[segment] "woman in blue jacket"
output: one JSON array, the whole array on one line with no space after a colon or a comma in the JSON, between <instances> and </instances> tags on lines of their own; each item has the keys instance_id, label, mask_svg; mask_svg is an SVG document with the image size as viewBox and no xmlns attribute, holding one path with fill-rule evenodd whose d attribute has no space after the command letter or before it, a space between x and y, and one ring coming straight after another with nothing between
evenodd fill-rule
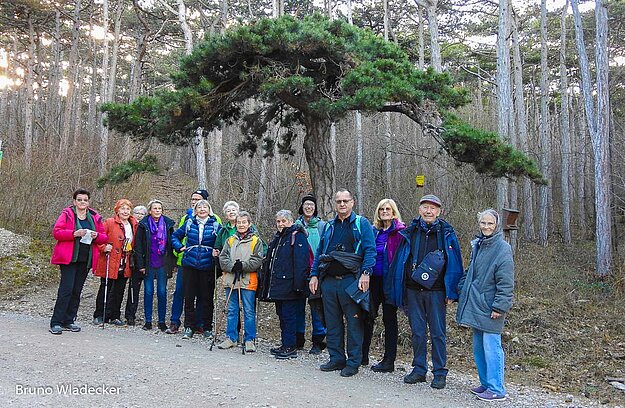
<instances>
[{"instance_id":1,"label":"woman in blue jacket","mask_svg":"<svg viewBox=\"0 0 625 408\"><path fill-rule=\"evenodd\" d=\"M472 253L470 265L458 284L460 295L457 313L457 320L460 325L473 328L473 353L481 385L470 390L481 400L490 401L504 400L506 396L504 384L504 353L501 344L501 334L503 330L505 318L512 305L514 282L514 266L511 247L503 238L499 215L495 210L489 209L477 215L481 234L472 241Z\"/></svg>"},{"instance_id":2,"label":"woman in blue jacket","mask_svg":"<svg viewBox=\"0 0 625 408\"><path fill-rule=\"evenodd\" d=\"M296 316L298 308L305 301L308 294L307 287L307 277L310 265L311 252L304 227L299 224L294 224L293 216L290 210L280 210L276 215L276 225L278 230L269 246L267 254L261 270L261 284L258 296L262 300L275 302L277 315L280 321L282 347L271 349L271 353L278 359L288 359L297 357L296 339Z\"/></svg>"},{"instance_id":3,"label":"woman in blue jacket","mask_svg":"<svg viewBox=\"0 0 625 408\"><path fill-rule=\"evenodd\" d=\"M172 234L172 245L177 252L183 253L182 261L184 301L184 311L185 315L183 339L191 338L195 329L201 329L204 333L204 337L209 338L213 336L212 329L214 306L215 276L213 269L214 267L213 248L217 234L221 227L213 213L207 200L200 200L195 204L192 215ZM196 315L195 304L196 297L202 308L202 320L205 327L197 327L198 319ZM186 241L182 240L186 237Z\"/></svg>"}]
</instances>

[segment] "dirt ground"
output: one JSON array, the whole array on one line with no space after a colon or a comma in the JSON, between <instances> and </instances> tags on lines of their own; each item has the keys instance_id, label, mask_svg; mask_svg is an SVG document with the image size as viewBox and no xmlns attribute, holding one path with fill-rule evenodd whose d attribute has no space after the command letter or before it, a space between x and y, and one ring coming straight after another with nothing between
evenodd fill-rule
<instances>
[{"instance_id":1,"label":"dirt ground","mask_svg":"<svg viewBox=\"0 0 625 408\"><path fill-rule=\"evenodd\" d=\"M13 247L11 253L3 252L3 239L12 239L1 230L0 237L0 316L7 329L0 332L0 339L5 345L0 352L0 366L11 369L0 371L0 396L9 397L12 406L49 405L64 401L77 401L79 406L151 406L173 398L185 406L203 400L210 406L341 406L349 404L372 406L404 406L412 401L425 402L431 406L464 407L481 406L465 389L477 380L471 353L470 333L454 324L455 306L448 313L448 344L450 375L447 388L439 394L426 385L408 386L401 382L411 362L410 334L405 316L400 316L399 360L395 374L376 374L364 366L356 377L342 380L337 373L322 373L317 368L328 356L314 357L302 351L296 361L278 362L270 357L268 350L279 338L278 322L271 304L259 304L258 313L259 353L243 356L234 350L208 352L204 339L182 341L180 336L142 331L139 327L98 329L90 324L99 280L89 277L85 286L78 320L84 332L51 336L46 330L56 295L58 271L47 264L48 258L40 243L21 242L22 251ZM517 256L517 286L514 307L505 329L506 377L510 400L497 406L516 407L556 407L625 406L625 392L610 385L608 379L625 380L625 313L619 280L598 282L588 273L593 265L580 253L554 247L544 249L527 246ZM123 394L99 399L82 397L74 399L66 395L28 396L15 394L17 385L96 384L99 377L112 378L106 385L122 384ZM371 354L372 363L380 357L384 347L381 321L376 328ZM223 334L223 298L217 297L218 332ZM257 388L269 384L277 390L248 393L248 388ZM311 381L320 389L332 390L332 400L326 399L330 394L311 391ZM181 381L189 387L179 387ZM290 383L283 391L285 381Z\"/></svg>"}]
</instances>

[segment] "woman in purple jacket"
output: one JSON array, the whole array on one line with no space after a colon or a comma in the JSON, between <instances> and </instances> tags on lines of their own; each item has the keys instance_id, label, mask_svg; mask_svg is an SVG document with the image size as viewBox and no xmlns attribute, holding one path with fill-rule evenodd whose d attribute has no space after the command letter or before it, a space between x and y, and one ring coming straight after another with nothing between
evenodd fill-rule
<instances>
[{"instance_id":1,"label":"woman in purple jacket","mask_svg":"<svg viewBox=\"0 0 625 408\"><path fill-rule=\"evenodd\" d=\"M75 322L80 302L81 293L89 270L96 268L99 251L94 249L94 245L106 243L108 239L104 229L104 225L101 216L94 210L89 207L90 192L84 189L78 189L73 194L73 205L66 207L58 218L53 228L53 236L57 242L53 250L51 263L60 266L61 277L53 313L50 323L50 333L60 335L64 331L80 332L81 328Z\"/></svg>"},{"instance_id":2,"label":"woman in purple jacket","mask_svg":"<svg viewBox=\"0 0 625 408\"><path fill-rule=\"evenodd\" d=\"M370 317L365 322L365 330L363 344L363 352L362 365L367 365L369 361L369 351L372 338L375 320L380 304L382 304L385 339L384 344L385 349L383 359L377 364L370 368L375 372L393 372L397 349L398 334L397 309L394 305L386 303L383 283L396 250L401 240L400 231L405 228L395 201L391 199L383 199L377 205L374 217L373 228L376 239L376 261L370 281L370 300L371 304Z\"/></svg>"}]
</instances>

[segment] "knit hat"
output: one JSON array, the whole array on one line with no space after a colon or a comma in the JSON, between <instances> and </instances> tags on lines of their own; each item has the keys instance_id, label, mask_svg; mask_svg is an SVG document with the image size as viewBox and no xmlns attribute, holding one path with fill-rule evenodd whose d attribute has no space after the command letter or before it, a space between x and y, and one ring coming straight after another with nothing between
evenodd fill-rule
<instances>
[{"instance_id":1,"label":"knit hat","mask_svg":"<svg viewBox=\"0 0 625 408\"><path fill-rule=\"evenodd\" d=\"M302 199L301 204L299 208L298 213L303 216L303 204L307 201L312 201L315 205L315 209L313 215L315 217L319 216L318 215L317 205L317 201L315 197L312 193L309 193L302 197Z\"/></svg>"},{"instance_id":2,"label":"knit hat","mask_svg":"<svg viewBox=\"0 0 625 408\"><path fill-rule=\"evenodd\" d=\"M428 202L437 205L438 207L442 207L442 205L441 201L437 196L430 194L426 195L425 195L420 199L419 203L420 205L424 203L424 202Z\"/></svg>"},{"instance_id":3,"label":"knit hat","mask_svg":"<svg viewBox=\"0 0 625 408\"><path fill-rule=\"evenodd\" d=\"M203 197L202 198L202 199L207 200L209 195L207 191L208 190L202 189L198 189L191 194L197 194Z\"/></svg>"}]
</instances>

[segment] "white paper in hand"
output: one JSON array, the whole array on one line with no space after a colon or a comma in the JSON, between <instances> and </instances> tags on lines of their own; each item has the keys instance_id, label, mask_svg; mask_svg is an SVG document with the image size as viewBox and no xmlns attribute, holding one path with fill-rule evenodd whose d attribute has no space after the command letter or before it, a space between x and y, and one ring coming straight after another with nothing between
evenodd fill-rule
<instances>
[{"instance_id":1,"label":"white paper in hand","mask_svg":"<svg viewBox=\"0 0 625 408\"><path fill-rule=\"evenodd\" d=\"M81 238L80 243L86 244L89 245L92 243L92 238L91 233L94 232L88 229L87 228L87 233Z\"/></svg>"}]
</instances>

